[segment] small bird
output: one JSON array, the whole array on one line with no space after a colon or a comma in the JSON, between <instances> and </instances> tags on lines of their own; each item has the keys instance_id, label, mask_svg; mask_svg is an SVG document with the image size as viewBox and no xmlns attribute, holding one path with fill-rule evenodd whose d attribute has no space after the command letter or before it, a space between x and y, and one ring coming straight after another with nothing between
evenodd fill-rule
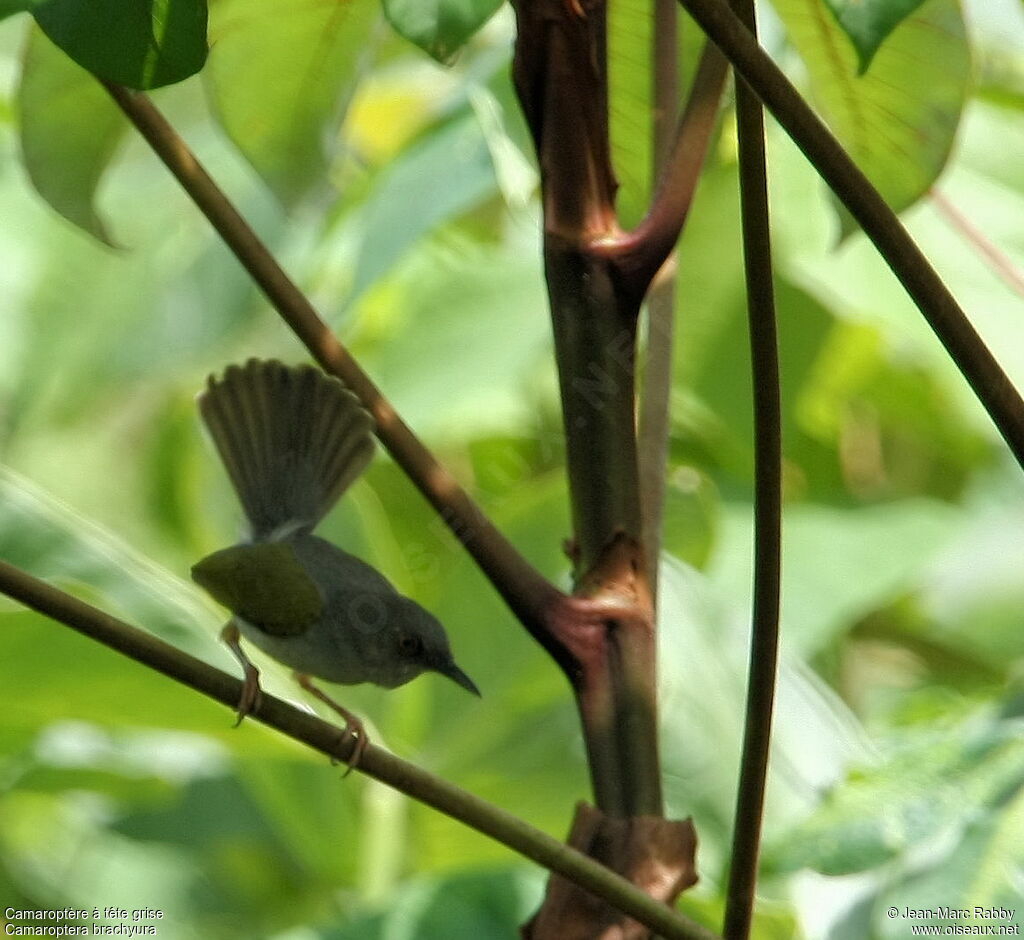
<instances>
[{"instance_id":1,"label":"small bird","mask_svg":"<svg viewBox=\"0 0 1024 940\"><path fill-rule=\"evenodd\" d=\"M341 714L356 742L349 768L356 766L367 740L361 721L312 684L311 676L342 685L369 682L388 688L400 686L427 670L439 672L478 696L478 688L454 661L444 628L431 613L400 593L374 568L312 532L374 456L373 419L343 383L310 366L289 367L279 362L251 359L243 366L229 365L220 379L211 376L197 400L202 417L239 498L249 525L246 540L201 559L192 569L192 579L234 614L220 635L243 667L245 682L238 708L238 723L257 706L260 675L241 647L240 635L292 670L298 684Z\"/></svg>"}]
</instances>

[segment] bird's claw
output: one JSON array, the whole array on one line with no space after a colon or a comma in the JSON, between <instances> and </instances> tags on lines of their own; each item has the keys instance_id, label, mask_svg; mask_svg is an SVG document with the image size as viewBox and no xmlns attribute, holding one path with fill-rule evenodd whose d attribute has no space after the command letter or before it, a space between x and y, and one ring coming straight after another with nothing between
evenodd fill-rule
<instances>
[{"instance_id":1,"label":"bird's claw","mask_svg":"<svg viewBox=\"0 0 1024 940\"><path fill-rule=\"evenodd\" d=\"M244 676L242 690L236 710L237 718L233 726L237 728L247 716L251 714L259 708L262 698L262 694L259 682L259 671L246 655L240 644L240 633L235 623L231 622L221 630L221 639L227 646L242 667Z\"/></svg>"},{"instance_id":2,"label":"bird's claw","mask_svg":"<svg viewBox=\"0 0 1024 940\"><path fill-rule=\"evenodd\" d=\"M262 692L259 682L259 671L251 663L245 669L242 692L236 710L237 717L233 727L237 728L247 716L259 709L262 699Z\"/></svg>"},{"instance_id":3,"label":"bird's claw","mask_svg":"<svg viewBox=\"0 0 1024 940\"><path fill-rule=\"evenodd\" d=\"M347 717L342 737L349 736L353 737L353 748L346 763L347 767L341 778L343 779L348 776L358 765L368 743L368 738L362 722L354 716Z\"/></svg>"},{"instance_id":4,"label":"bird's claw","mask_svg":"<svg viewBox=\"0 0 1024 940\"><path fill-rule=\"evenodd\" d=\"M296 672L293 677L300 686L345 719L345 725L341 740L350 735L354 741L351 753L346 761L347 769L343 775L343 779L357 767L368 743L368 736L361 720L353 713L342 706L316 686L307 675Z\"/></svg>"}]
</instances>

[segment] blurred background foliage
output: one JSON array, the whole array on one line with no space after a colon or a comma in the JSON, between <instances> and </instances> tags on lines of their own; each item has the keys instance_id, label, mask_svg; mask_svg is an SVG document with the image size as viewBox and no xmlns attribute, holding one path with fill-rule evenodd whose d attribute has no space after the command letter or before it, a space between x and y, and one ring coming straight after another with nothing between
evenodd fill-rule
<instances>
[{"instance_id":1,"label":"blurred background foliage","mask_svg":"<svg viewBox=\"0 0 1024 940\"><path fill-rule=\"evenodd\" d=\"M885 907L1024 906L1024 482L978 405L882 262L840 214L791 143L769 126L785 411L784 649L756 937L862 938L906 935ZM505 7L443 68L394 35L373 0L327 3L218 0L210 6L211 55L202 75L157 93L161 106L395 404L533 562L564 584L568 528L559 416L539 255L536 173L508 80L512 17ZM214 639L223 616L186 578L191 562L237 537L241 515L197 425L192 397L208 373L251 356L306 357L145 146L126 131L101 92L20 15L0 23L0 458L0 555L229 670L235 665ZM374 783L341 772L250 721L233 731L228 711L62 628L0 599L0 903L16 907L119 906L163 909L162 938L510 937L540 897L543 875L502 848ZM679 313L661 607L662 735L669 811L697 822L702 880L681 902L690 916L718 925L739 751L751 572L751 417L731 111L726 111L679 252ZM928 0L889 37L862 78L853 48L819 0L778 0L763 12L765 41L880 183L1018 384L1024 384L1024 322L1020 275L996 270L984 246L994 246L1019 271L1024 254L1024 9L1014 0ZM567 685L392 463L382 455L324 526L327 535L373 563L446 622L460 660L485 692L479 703L429 675L399 690L345 689L343 701L369 719L374 739L562 837L588 778ZM649 187L645 69L651 16L645 0L612 4L613 128L624 218L637 220ZM422 22L408 27L441 59L452 53ZM282 669L263 661L269 689L296 697ZM683 24L683 74L692 67L698 36ZM384 5L393 23L415 7L395 1Z\"/></svg>"}]
</instances>

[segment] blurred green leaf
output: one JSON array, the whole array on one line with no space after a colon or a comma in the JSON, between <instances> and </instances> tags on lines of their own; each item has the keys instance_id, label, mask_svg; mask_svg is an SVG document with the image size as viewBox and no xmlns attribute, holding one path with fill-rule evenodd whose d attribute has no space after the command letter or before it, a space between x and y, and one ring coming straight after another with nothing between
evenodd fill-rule
<instances>
[{"instance_id":1,"label":"blurred green leaf","mask_svg":"<svg viewBox=\"0 0 1024 940\"><path fill-rule=\"evenodd\" d=\"M207 9L205 0L108 0L34 0L31 7L34 17L49 38L84 69L106 80L137 89L151 89L183 80L201 69L206 58Z\"/></svg>"},{"instance_id":2,"label":"blurred green leaf","mask_svg":"<svg viewBox=\"0 0 1024 940\"><path fill-rule=\"evenodd\" d=\"M474 937L512 940L520 935L518 926L527 919L539 903L542 885L536 874L523 869L490 871L469 871L440 877L420 878L410 881L389 900L385 910L361 917L344 927L324 933L323 940L384 940L395 937L451 938Z\"/></svg>"},{"instance_id":3,"label":"blurred green leaf","mask_svg":"<svg viewBox=\"0 0 1024 940\"><path fill-rule=\"evenodd\" d=\"M1010 670L1024 658L1024 634L1021 630L1020 613L1024 604L1024 546L1020 538L1024 520L1019 504L1014 501L1004 505L996 504L981 507L957 538L936 555L926 570L919 601L925 622L916 630L966 658L976 659L1000 671Z\"/></svg>"},{"instance_id":4,"label":"blurred green leaf","mask_svg":"<svg viewBox=\"0 0 1024 940\"><path fill-rule=\"evenodd\" d=\"M666 484L663 530L663 551L679 560L698 567L703 567L711 556L717 532L719 503L716 489L712 480L695 466L683 464L670 469Z\"/></svg>"},{"instance_id":5,"label":"blurred green leaf","mask_svg":"<svg viewBox=\"0 0 1024 940\"><path fill-rule=\"evenodd\" d=\"M110 805L91 794L72 791L62 794L33 793L15 790L0 799L0 849L7 858L13 877L25 892L50 901L42 907L50 909L71 906L81 909L112 906L133 910L143 905L169 912L157 930L172 940L183 940L190 935L187 925L189 896L202 889L198 874L180 853L155 850L150 846L134 843L107 830Z\"/></svg>"},{"instance_id":6,"label":"blurred green leaf","mask_svg":"<svg viewBox=\"0 0 1024 940\"><path fill-rule=\"evenodd\" d=\"M322 758L303 754L270 760L255 751L237 763L242 800L258 809L262 825L273 835L298 869L307 873L312 887L326 889L333 884L355 879L363 859L362 843L367 840L368 821L375 809L365 798L365 788L382 786L369 780L356 785L354 776L341 783L342 773Z\"/></svg>"},{"instance_id":7,"label":"blurred green leaf","mask_svg":"<svg viewBox=\"0 0 1024 940\"><path fill-rule=\"evenodd\" d=\"M859 71L862 75L868 68L874 55L885 40L899 24L922 4L925 0L825 0L840 25L852 41L857 50L859 61Z\"/></svg>"},{"instance_id":8,"label":"blurred green leaf","mask_svg":"<svg viewBox=\"0 0 1024 940\"><path fill-rule=\"evenodd\" d=\"M201 656L215 648L212 628L216 622L212 610L195 586L156 564L116 536L66 506L0 464L0 557L42 579L85 585L107 610Z\"/></svg>"},{"instance_id":9,"label":"blurred green leaf","mask_svg":"<svg viewBox=\"0 0 1024 940\"><path fill-rule=\"evenodd\" d=\"M702 870L713 871L726 864L730 836L744 714L735 705L744 698L750 612L731 587L724 590L698 571L669 558L664 558L659 579L659 693L668 816L693 815L701 840ZM862 731L842 704L801 661L784 653L779 672L777 709L774 725L772 774L769 783L772 798L765 821L766 833L784 832L817 804L821 790L841 780L850 762L865 759Z\"/></svg>"},{"instance_id":10,"label":"blurred green leaf","mask_svg":"<svg viewBox=\"0 0 1024 940\"><path fill-rule=\"evenodd\" d=\"M22 155L28 175L39 194L58 212L73 223L107 244L113 243L94 207L96 189L127 128L126 119L95 79L65 56L37 29L33 29L25 48L17 99L20 116L19 125Z\"/></svg>"},{"instance_id":11,"label":"blurred green leaf","mask_svg":"<svg viewBox=\"0 0 1024 940\"><path fill-rule=\"evenodd\" d=\"M608 6L609 129L612 143L613 165L621 187L616 196L616 207L625 225L634 225L642 218L651 195L652 181L652 86L649 70L651 61L653 4L650 0L622 0Z\"/></svg>"},{"instance_id":12,"label":"blurred green leaf","mask_svg":"<svg viewBox=\"0 0 1024 940\"><path fill-rule=\"evenodd\" d=\"M247 742L236 733L232 738L232 720L229 710L99 644L36 613L0 613L0 654L3 658L4 689L8 705L6 719L0 730L0 745L5 749L25 742L25 735L57 721L75 718L108 727L157 727L207 733L230 745L246 748Z\"/></svg>"},{"instance_id":13,"label":"blurred green leaf","mask_svg":"<svg viewBox=\"0 0 1024 940\"><path fill-rule=\"evenodd\" d=\"M228 135L280 200L288 206L313 189L325 189L329 169L338 150L341 124L355 87L373 47L373 30L380 14L375 0L286 0L222 0L213 9L210 61L202 73L211 104Z\"/></svg>"},{"instance_id":14,"label":"blurred green leaf","mask_svg":"<svg viewBox=\"0 0 1024 940\"><path fill-rule=\"evenodd\" d=\"M475 433L502 430L524 417L521 392L540 370L550 375L550 365L542 360L548 332L543 284L536 260L512 247L490 248L460 238L450 245L427 246L410 258L387 291L367 300L362 324L364 341L353 341L353 349L384 388L404 418L423 435L441 434L460 439ZM458 396L452 401L453 381L457 383Z\"/></svg>"},{"instance_id":15,"label":"blurred green leaf","mask_svg":"<svg viewBox=\"0 0 1024 940\"><path fill-rule=\"evenodd\" d=\"M0 19L5 18L16 13L30 10L35 3L39 2L39 0L0 0Z\"/></svg>"},{"instance_id":16,"label":"blurred green leaf","mask_svg":"<svg viewBox=\"0 0 1024 940\"><path fill-rule=\"evenodd\" d=\"M817 812L778 843L765 848L768 858L782 869L810 868L829 876L871 871L870 891L861 895L859 918L870 917L874 924L871 935L887 938L905 934L905 924L886 924L885 910L893 905L920 909L988 907L1002 905L1018 909L1019 885L1013 884L1024 862L1019 835L1024 817L1024 747L1020 742L1019 720L1000 720L986 708L963 716L949 716L931 728L910 728L890 742L881 760L856 770L842 786L835 789ZM1019 908L1009 923L1021 923Z\"/></svg>"},{"instance_id":17,"label":"blurred green leaf","mask_svg":"<svg viewBox=\"0 0 1024 940\"><path fill-rule=\"evenodd\" d=\"M784 554L782 622L787 641L809 659L828 646L847 626L918 582L928 563L958 531L957 513L941 503L919 500L846 510L820 506L795 504L786 507L783 538ZM749 597L752 522L748 507L723 506L720 546L710 566L715 583L734 597Z\"/></svg>"},{"instance_id":18,"label":"blurred green leaf","mask_svg":"<svg viewBox=\"0 0 1024 940\"><path fill-rule=\"evenodd\" d=\"M384 0L383 6L386 17L397 33L425 51L439 62L448 62L469 39L494 13L501 6L501 0L396 0Z\"/></svg>"},{"instance_id":19,"label":"blurred green leaf","mask_svg":"<svg viewBox=\"0 0 1024 940\"><path fill-rule=\"evenodd\" d=\"M203 551L199 522L192 509L201 500L200 482L204 476L199 472L197 454L200 446L196 410L192 398L183 398L167 405L163 420L154 427L151 450L147 455L148 471L145 475L147 486L148 504L154 524L173 536L197 558L202 557ZM208 450L203 450L203 459L211 456Z\"/></svg>"},{"instance_id":20,"label":"blurred green leaf","mask_svg":"<svg viewBox=\"0 0 1024 940\"><path fill-rule=\"evenodd\" d=\"M471 110L429 129L404 151L375 181L366 201L358 210L360 238L353 282L346 303L353 303L373 284L386 275L411 247L440 224L470 209L498 191L493 156L477 117Z\"/></svg>"},{"instance_id":21,"label":"blurred green leaf","mask_svg":"<svg viewBox=\"0 0 1024 940\"><path fill-rule=\"evenodd\" d=\"M838 138L894 210L902 211L922 196L934 182L947 162L968 91L971 67L963 20L957 0L930 0L899 24L874 58L866 74L858 74L857 56L850 40L818 0L775 0L774 4L793 43L808 69L811 96Z\"/></svg>"},{"instance_id":22,"label":"blurred green leaf","mask_svg":"<svg viewBox=\"0 0 1024 940\"><path fill-rule=\"evenodd\" d=\"M778 135L773 152L778 181L772 216L786 246L779 258L789 276L841 318L874 328L887 372L894 367L911 373L925 370L935 378L945 399L941 416L926 419L931 432L963 439L964 434L987 443L995 438L989 419L967 390L963 379L895 277L867 239L849 239L839 251L832 248L836 232L832 210L823 194L823 186L797 149ZM1024 207L1024 135L1006 108L975 101L966 113L959 140L957 160L945 172L941 185L944 196L970 214L972 224L1019 269L1024 262L1024 254L1016 240L1016 221ZM998 349L1001 364L1017 385L1024 381L1024 342L1020 342L1020 297L994 273L977 243L967 240L925 199L906 215L905 223L938 272L966 310L991 349ZM882 387L873 394L876 400L887 396ZM990 142L998 138L1000 145L995 152ZM798 214L790 210L795 204L803 207ZM948 416L954 409L959 418L951 421ZM935 451L941 460L943 447Z\"/></svg>"}]
</instances>

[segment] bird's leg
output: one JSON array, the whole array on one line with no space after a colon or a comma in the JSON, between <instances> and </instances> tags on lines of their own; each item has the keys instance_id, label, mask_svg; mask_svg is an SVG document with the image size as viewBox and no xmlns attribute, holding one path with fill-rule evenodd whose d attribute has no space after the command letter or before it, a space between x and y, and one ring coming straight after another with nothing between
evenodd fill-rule
<instances>
[{"instance_id":1,"label":"bird's leg","mask_svg":"<svg viewBox=\"0 0 1024 940\"><path fill-rule=\"evenodd\" d=\"M296 682L305 690L325 704L345 719L345 732L353 737L355 742L345 775L346 776L357 766L368 742L368 738L362 721L353 713L346 709L317 687L306 674L294 672L293 676Z\"/></svg>"},{"instance_id":2,"label":"bird's leg","mask_svg":"<svg viewBox=\"0 0 1024 940\"><path fill-rule=\"evenodd\" d=\"M242 693L237 708L237 718L234 727L238 727L246 716L252 713L260 705L261 691L259 683L259 671L246 655L240 644L240 634L237 626L232 620L223 628L220 635L222 640L228 647L243 669L244 679Z\"/></svg>"}]
</instances>

